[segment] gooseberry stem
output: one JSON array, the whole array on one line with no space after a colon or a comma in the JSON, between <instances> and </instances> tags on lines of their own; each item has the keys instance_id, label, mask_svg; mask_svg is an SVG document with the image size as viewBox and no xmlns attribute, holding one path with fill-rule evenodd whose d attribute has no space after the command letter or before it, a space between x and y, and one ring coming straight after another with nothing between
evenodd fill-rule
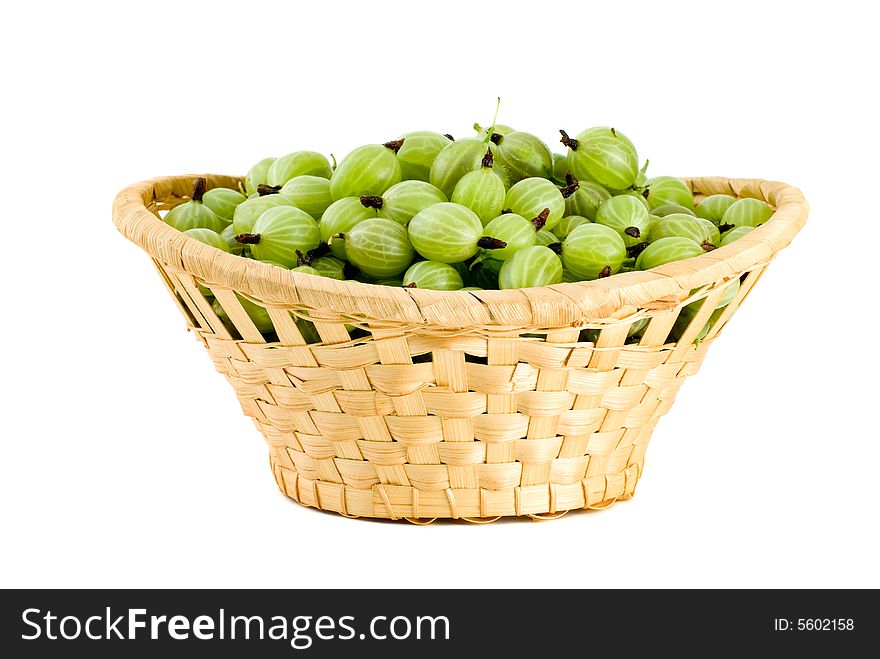
<instances>
[{"instance_id":1,"label":"gooseberry stem","mask_svg":"<svg viewBox=\"0 0 880 659\"><path fill-rule=\"evenodd\" d=\"M624 233L629 236L633 238L641 238L641 233L638 227L631 226L624 229Z\"/></svg>"},{"instance_id":2,"label":"gooseberry stem","mask_svg":"<svg viewBox=\"0 0 880 659\"><path fill-rule=\"evenodd\" d=\"M636 257L649 246L649 242L645 241L629 247L626 250L627 257L631 258Z\"/></svg>"},{"instance_id":3,"label":"gooseberry stem","mask_svg":"<svg viewBox=\"0 0 880 659\"><path fill-rule=\"evenodd\" d=\"M485 168L492 168L494 164L494 158L493 154L491 150L487 148L487 151L481 162L481 166Z\"/></svg>"},{"instance_id":4,"label":"gooseberry stem","mask_svg":"<svg viewBox=\"0 0 880 659\"><path fill-rule=\"evenodd\" d=\"M560 129L559 131L562 136L560 142L565 146L569 148L573 151L577 150L579 146L579 140L570 138L565 130Z\"/></svg>"},{"instance_id":5,"label":"gooseberry stem","mask_svg":"<svg viewBox=\"0 0 880 659\"><path fill-rule=\"evenodd\" d=\"M600 270L598 274L598 278L605 278L611 276L612 272L611 266L607 265Z\"/></svg>"},{"instance_id":6,"label":"gooseberry stem","mask_svg":"<svg viewBox=\"0 0 880 659\"><path fill-rule=\"evenodd\" d=\"M197 177L194 181L193 186L193 190L191 199L197 202L201 202L204 195L207 190L207 182L206 178L202 177Z\"/></svg>"},{"instance_id":7,"label":"gooseberry stem","mask_svg":"<svg viewBox=\"0 0 880 659\"><path fill-rule=\"evenodd\" d=\"M311 265L311 258L308 256L303 254L302 250L296 249L295 254L297 258L297 267Z\"/></svg>"},{"instance_id":8,"label":"gooseberry stem","mask_svg":"<svg viewBox=\"0 0 880 659\"><path fill-rule=\"evenodd\" d=\"M360 202L364 207L369 208L373 208L377 210L382 209L384 202L381 196L364 195L360 197Z\"/></svg>"},{"instance_id":9,"label":"gooseberry stem","mask_svg":"<svg viewBox=\"0 0 880 659\"><path fill-rule=\"evenodd\" d=\"M277 194L281 190L281 186L273 186L266 184L259 184L257 187L257 191L259 196L265 196L273 194Z\"/></svg>"},{"instance_id":10,"label":"gooseberry stem","mask_svg":"<svg viewBox=\"0 0 880 659\"><path fill-rule=\"evenodd\" d=\"M717 246L711 243L708 240L701 243L701 247L702 247L704 251L710 251L714 250L718 247Z\"/></svg>"},{"instance_id":11,"label":"gooseberry stem","mask_svg":"<svg viewBox=\"0 0 880 659\"><path fill-rule=\"evenodd\" d=\"M317 247L312 249L307 252L306 256L310 265L313 260L322 256L329 252L329 246L325 243L321 242Z\"/></svg>"},{"instance_id":12,"label":"gooseberry stem","mask_svg":"<svg viewBox=\"0 0 880 659\"><path fill-rule=\"evenodd\" d=\"M400 149L403 145L405 140L402 137L401 139L395 140L390 141L383 144L383 146L391 150L396 154L398 153Z\"/></svg>"},{"instance_id":13,"label":"gooseberry stem","mask_svg":"<svg viewBox=\"0 0 880 659\"><path fill-rule=\"evenodd\" d=\"M261 235L252 233L243 233L235 236L235 239L238 243L251 245L259 243L261 239Z\"/></svg>"},{"instance_id":14,"label":"gooseberry stem","mask_svg":"<svg viewBox=\"0 0 880 659\"><path fill-rule=\"evenodd\" d=\"M405 288L418 288L418 287L416 282L412 282L403 286Z\"/></svg>"},{"instance_id":15,"label":"gooseberry stem","mask_svg":"<svg viewBox=\"0 0 880 659\"><path fill-rule=\"evenodd\" d=\"M567 199L576 192L579 188L579 181L571 173L567 173L565 177L566 182L566 186L560 188L563 198Z\"/></svg>"},{"instance_id":16,"label":"gooseberry stem","mask_svg":"<svg viewBox=\"0 0 880 659\"><path fill-rule=\"evenodd\" d=\"M501 249L507 247L507 242L494 238L486 236L482 236L477 242L477 246L484 249Z\"/></svg>"},{"instance_id":17,"label":"gooseberry stem","mask_svg":"<svg viewBox=\"0 0 880 659\"><path fill-rule=\"evenodd\" d=\"M531 220L531 222L535 228L536 232L541 230L545 225L550 213L550 208L544 208L536 217Z\"/></svg>"}]
</instances>

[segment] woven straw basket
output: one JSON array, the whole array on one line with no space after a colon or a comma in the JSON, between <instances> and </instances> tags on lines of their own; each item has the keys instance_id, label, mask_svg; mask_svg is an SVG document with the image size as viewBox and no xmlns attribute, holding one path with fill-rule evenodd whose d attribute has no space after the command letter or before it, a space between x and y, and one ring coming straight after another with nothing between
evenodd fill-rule
<instances>
[{"instance_id":1,"label":"woven straw basket","mask_svg":"<svg viewBox=\"0 0 880 659\"><path fill-rule=\"evenodd\" d=\"M387 287L300 274L228 254L197 242L165 224L158 214L188 199L195 175L154 179L134 185L119 193L113 209L117 229L149 254L178 307L268 444L272 471L279 488L296 502L349 516L400 519L421 523L444 517L480 522L507 516L554 517L573 509L597 509L634 495L649 439L659 417L669 409L683 380L697 371L709 347L780 249L787 246L806 220L808 209L800 190L777 182L700 178L687 180L697 198L718 192L765 200L776 209L772 219L729 246L645 272L631 272L604 279L523 290L450 292ZM665 342L682 306L699 297L707 300L677 343ZM235 293L266 307L276 330L271 336L259 333ZM740 290L701 342L695 340L732 279L741 278ZM306 344L294 320L308 315L322 342ZM240 177L207 175L208 187L238 188ZM640 339L627 341L628 326L646 317L650 321ZM224 325L203 293L208 287L229 318ZM600 330L593 342L580 339L582 328Z\"/></svg>"}]
</instances>

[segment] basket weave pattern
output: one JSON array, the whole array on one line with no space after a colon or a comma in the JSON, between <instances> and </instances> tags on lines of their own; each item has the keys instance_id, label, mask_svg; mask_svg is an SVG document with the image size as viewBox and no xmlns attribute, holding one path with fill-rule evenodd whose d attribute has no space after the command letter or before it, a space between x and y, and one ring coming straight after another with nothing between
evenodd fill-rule
<instances>
[{"instance_id":1,"label":"basket weave pattern","mask_svg":"<svg viewBox=\"0 0 880 659\"><path fill-rule=\"evenodd\" d=\"M787 245L806 219L807 208L800 191L780 183L712 178L689 180L695 194L727 193L764 199L778 209L771 220L732 245L645 273L628 273L603 280L512 291L441 292L390 288L302 275L222 253L176 232L159 220L159 212L186 200L194 176L152 180L123 190L114 204L114 220L125 235L146 249L193 332L206 347L217 370L225 376L269 446L271 468L281 491L303 504L352 516L429 521L442 517L488 522L503 516L555 517L571 509L602 508L634 494L651 434L659 418L669 409L683 380L697 371L707 350L756 283L777 251ZM682 306L701 297L707 300L676 344L665 342ZM236 293L267 308L276 332L267 338L254 326ZM733 278L741 278L740 290L702 341L695 340ZM296 316L313 322L322 342L307 345L296 325ZM209 289L231 320L226 326L214 312L204 290ZM239 178L209 176L209 187L237 187ZM626 339L632 322L650 319L640 339ZM582 328L598 330L592 341L583 341ZM348 331L353 325L365 331L354 340Z\"/></svg>"}]
</instances>

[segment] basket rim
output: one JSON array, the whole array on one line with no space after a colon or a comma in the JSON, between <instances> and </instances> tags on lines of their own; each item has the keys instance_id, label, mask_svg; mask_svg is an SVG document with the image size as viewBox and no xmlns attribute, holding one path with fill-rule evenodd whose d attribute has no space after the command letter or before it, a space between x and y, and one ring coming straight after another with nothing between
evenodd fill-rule
<instances>
[{"instance_id":1,"label":"basket rim","mask_svg":"<svg viewBox=\"0 0 880 659\"><path fill-rule=\"evenodd\" d=\"M148 207L155 202L187 199L197 175L208 179L208 188L223 187L236 189L244 177L192 174L155 178L130 185L118 193L113 204L113 221L120 232L163 265L187 272L210 286L234 289L274 307L306 310L386 322L458 328L469 327L560 327L623 318L642 308L652 308L665 301L673 305L688 296L693 289L737 276L771 259L789 244L805 223L810 209L800 189L784 183L757 179L730 179L716 176L681 178L696 195L724 194L761 199L777 209L769 220L733 243L707 253L645 271L619 273L609 278L524 289L469 291L439 291L392 287L302 274L236 256L201 243L166 224Z\"/></svg>"}]
</instances>

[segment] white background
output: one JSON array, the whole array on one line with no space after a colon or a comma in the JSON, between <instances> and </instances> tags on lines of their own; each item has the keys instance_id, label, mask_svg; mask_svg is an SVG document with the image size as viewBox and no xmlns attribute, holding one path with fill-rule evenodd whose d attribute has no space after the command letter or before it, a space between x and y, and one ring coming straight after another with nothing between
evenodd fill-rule
<instances>
[{"instance_id":1,"label":"white background","mask_svg":"<svg viewBox=\"0 0 880 659\"><path fill-rule=\"evenodd\" d=\"M5 8L0 34L3 204L2 443L0 470L0 586L428 587L432 586L727 587L878 587L877 265L878 181L877 18L871 3L754 3L412 2L174 3L16 3ZM813 207L807 228L773 265L655 432L636 497L603 513L571 514L555 522L416 526L345 519L301 507L276 491L262 440L185 326L143 253L116 233L110 218L111 200L124 185L153 176L196 172L243 173L257 159L305 148L341 155L355 146L424 128L466 136L473 121L490 122L498 94L503 98L500 121L537 133L558 149L556 129L613 124L633 139L655 174L742 176L782 180L801 186Z\"/></svg>"}]
</instances>

